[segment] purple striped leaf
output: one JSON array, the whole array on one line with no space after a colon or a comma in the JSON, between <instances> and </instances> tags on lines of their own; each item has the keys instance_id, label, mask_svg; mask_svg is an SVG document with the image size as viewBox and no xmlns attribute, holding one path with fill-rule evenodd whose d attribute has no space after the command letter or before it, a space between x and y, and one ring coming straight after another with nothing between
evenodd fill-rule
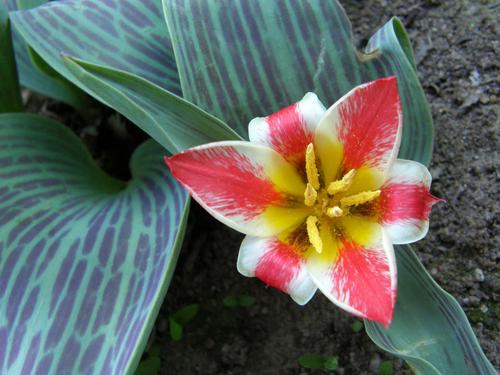
<instances>
[{"instance_id":1,"label":"purple striped leaf","mask_svg":"<svg viewBox=\"0 0 500 375\"><path fill-rule=\"evenodd\" d=\"M56 71L71 80L71 73L66 70L60 58L61 53L97 64L104 65L140 76L176 94L181 92L175 60L167 28L162 13L161 0L62 0L48 3L36 8L11 13L10 17L16 29L27 43Z\"/></svg>"},{"instance_id":2,"label":"purple striped leaf","mask_svg":"<svg viewBox=\"0 0 500 375\"><path fill-rule=\"evenodd\" d=\"M132 180L126 183L113 179L98 168L80 141L67 129L54 121L27 114L0 115L0 374L122 374L135 369L172 275L183 234L188 201L187 195L169 174L163 164L161 147L149 140L137 149L131 160Z\"/></svg>"}]
</instances>

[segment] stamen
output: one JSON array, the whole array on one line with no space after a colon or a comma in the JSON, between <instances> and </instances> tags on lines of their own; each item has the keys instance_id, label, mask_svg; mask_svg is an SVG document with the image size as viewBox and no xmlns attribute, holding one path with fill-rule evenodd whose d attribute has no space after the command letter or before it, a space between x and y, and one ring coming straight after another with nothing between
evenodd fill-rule
<instances>
[{"instance_id":1,"label":"stamen","mask_svg":"<svg viewBox=\"0 0 500 375\"><path fill-rule=\"evenodd\" d=\"M305 155L306 167L306 171L307 179L314 189L318 190L320 186L319 182L317 166L316 165L316 161L313 143L309 143L307 147Z\"/></svg>"},{"instance_id":2,"label":"stamen","mask_svg":"<svg viewBox=\"0 0 500 375\"><path fill-rule=\"evenodd\" d=\"M306 221L308 237L310 242L317 252L320 253L322 252L322 248L323 246L322 242L317 225L318 219L316 216L309 216Z\"/></svg>"},{"instance_id":3,"label":"stamen","mask_svg":"<svg viewBox=\"0 0 500 375\"><path fill-rule=\"evenodd\" d=\"M304 202L306 206L311 207L316 203L318 193L310 183L307 183L306 189L304 193Z\"/></svg>"},{"instance_id":4,"label":"stamen","mask_svg":"<svg viewBox=\"0 0 500 375\"><path fill-rule=\"evenodd\" d=\"M326 212L327 216L331 217L331 218L335 217L339 217L343 216L344 212L339 206L333 206L335 207L331 207L327 208Z\"/></svg>"},{"instance_id":5,"label":"stamen","mask_svg":"<svg viewBox=\"0 0 500 375\"><path fill-rule=\"evenodd\" d=\"M349 188L352 184L356 171L355 169L351 169L350 171L343 176L341 180L334 181L330 183L327 189L328 194L333 195L340 192L343 192L349 189Z\"/></svg>"},{"instance_id":6,"label":"stamen","mask_svg":"<svg viewBox=\"0 0 500 375\"><path fill-rule=\"evenodd\" d=\"M341 207L345 208L346 207L355 206L363 204L371 201L376 198L380 196L381 191L379 190L375 190L377 191L367 191L343 198L340 201Z\"/></svg>"}]
</instances>

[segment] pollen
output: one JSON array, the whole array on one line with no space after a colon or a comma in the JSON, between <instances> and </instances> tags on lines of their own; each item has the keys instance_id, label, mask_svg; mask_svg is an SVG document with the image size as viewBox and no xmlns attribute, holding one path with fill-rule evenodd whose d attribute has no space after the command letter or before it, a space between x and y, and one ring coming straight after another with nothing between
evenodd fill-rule
<instances>
[{"instance_id":1,"label":"pollen","mask_svg":"<svg viewBox=\"0 0 500 375\"><path fill-rule=\"evenodd\" d=\"M322 252L323 245L319 232L318 225L317 227L318 222L318 218L315 216L309 216L306 221L307 231L309 241L318 253Z\"/></svg>"},{"instance_id":2,"label":"pollen","mask_svg":"<svg viewBox=\"0 0 500 375\"><path fill-rule=\"evenodd\" d=\"M328 194L333 195L338 193L347 191L350 187L356 174L356 170L352 169L346 174L345 174L341 180L334 181L330 183L327 189Z\"/></svg>"},{"instance_id":3,"label":"pollen","mask_svg":"<svg viewBox=\"0 0 500 375\"><path fill-rule=\"evenodd\" d=\"M306 189L304 193L304 202L306 206L311 207L315 205L317 198L317 194L318 196L316 189L309 183L307 183Z\"/></svg>"},{"instance_id":4,"label":"pollen","mask_svg":"<svg viewBox=\"0 0 500 375\"><path fill-rule=\"evenodd\" d=\"M317 190L320 188L318 171L316 163L316 158L313 144L309 143L306 150L305 157L305 162L307 179L314 189Z\"/></svg>"},{"instance_id":5,"label":"pollen","mask_svg":"<svg viewBox=\"0 0 500 375\"><path fill-rule=\"evenodd\" d=\"M355 206L370 202L371 201L379 197L381 192L380 190L377 190L373 191L367 191L359 193L340 199L341 208L342 207L346 208L347 207Z\"/></svg>"}]
</instances>

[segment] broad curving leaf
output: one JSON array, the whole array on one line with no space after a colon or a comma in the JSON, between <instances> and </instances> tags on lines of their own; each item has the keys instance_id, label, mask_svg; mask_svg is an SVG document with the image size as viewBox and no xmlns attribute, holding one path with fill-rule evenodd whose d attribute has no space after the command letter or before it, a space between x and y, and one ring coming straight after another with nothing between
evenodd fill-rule
<instances>
[{"instance_id":1,"label":"broad curving leaf","mask_svg":"<svg viewBox=\"0 0 500 375\"><path fill-rule=\"evenodd\" d=\"M7 8L4 3L0 2L0 113L5 112L14 112L22 110L22 102L16 67L11 36L11 31Z\"/></svg>"},{"instance_id":2,"label":"broad curving leaf","mask_svg":"<svg viewBox=\"0 0 500 375\"><path fill-rule=\"evenodd\" d=\"M88 104L88 98L82 91L65 79L59 74L48 66L34 51L29 48L15 29L12 29L12 36L19 79L22 85L43 94L71 105L80 110L84 109ZM8 11L15 11L21 9L27 9L38 6L47 2L47 0L0 0L4 3ZM44 69L40 69L40 65L44 65Z\"/></svg>"},{"instance_id":3,"label":"broad curving leaf","mask_svg":"<svg viewBox=\"0 0 500 375\"><path fill-rule=\"evenodd\" d=\"M54 121L27 114L6 114L0 116L0 374L116 374L131 373L137 364L170 280L183 235L188 201L186 193L168 174L163 164L161 147L150 141L139 147L131 159L132 180L126 184L110 177L99 169L81 143L69 130Z\"/></svg>"},{"instance_id":4,"label":"broad curving leaf","mask_svg":"<svg viewBox=\"0 0 500 375\"><path fill-rule=\"evenodd\" d=\"M53 69L71 81L74 79L64 65L60 55L65 54L97 64L105 65L132 73L144 78L176 94L180 94L180 88L174 55L166 26L162 14L160 0L63 0L48 3L36 8L22 11L12 12L10 16L13 23L24 39Z\"/></svg>"},{"instance_id":5,"label":"broad curving leaf","mask_svg":"<svg viewBox=\"0 0 500 375\"><path fill-rule=\"evenodd\" d=\"M398 270L398 296L393 321L390 328L386 329L381 325L372 321L365 320L366 331L372 340L381 348L407 361L416 374L489 374L493 375L497 373L483 353L463 311L457 301L437 284L426 271L409 245L398 247L396 251Z\"/></svg>"},{"instance_id":6,"label":"broad curving leaf","mask_svg":"<svg viewBox=\"0 0 500 375\"><path fill-rule=\"evenodd\" d=\"M190 147L214 141L222 140L241 139L239 135L220 120L197 107L193 104L150 82L135 75L114 69L93 64L66 56L64 60L67 67L90 94L109 106L114 108L140 127L149 134L159 143L171 152L175 153Z\"/></svg>"},{"instance_id":7,"label":"broad curving leaf","mask_svg":"<svg viewBox=\"0 0 500 375\"><path fill-rule=\"evenodd\" d=\"M408 39L400 22L394 18L371 39L364 54L359 52L352 45L351 27L342 7L335 1L310 0L275 1L263 0L163 0L164 9L177 60L182 89L185 98L225 121L242 135L247 136L247 123L253 117L266 115L299 100L307 91L316 92L325 105L329 106L355 86L385 76L397 75L404 113L404 130L400 157L416 160L428 164L432 149L432 120L422 89L418 81Z\"/></svg>"}]
</instances>

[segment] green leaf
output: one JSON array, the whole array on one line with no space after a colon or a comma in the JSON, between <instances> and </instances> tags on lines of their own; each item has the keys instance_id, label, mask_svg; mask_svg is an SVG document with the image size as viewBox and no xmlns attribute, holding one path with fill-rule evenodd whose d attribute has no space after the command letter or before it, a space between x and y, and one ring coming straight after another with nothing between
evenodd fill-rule
<instances>
[{"instance_id":1,"label":"green leaf","mask_svg":"<svg viewBox=\"0 0 500 375\"><path fill-rule=\"evenodd\" d=\"M69 374L76 373L119 374L132 372L139 361L171 278L184 233L188 199L184 190L168 173L162 159L162 148L150 140L136 150L130 162L132 178L127 184L110 177L100 170L78 138L70 130L55 122L38 116L23 114L0 114L0 355L0 374L34 373L53 374Z\"/></svg>"},{"instance_id":2,"label":"green leaf","mask_svg":"<svg viewBox=\"0 0 500 375\"><path fill-rule=\"evenodd\" d=\"M0 2L0 86L0 113L5 112L15 112L22 111L23 107L17 73L11 36L11 30L6 5L2 2Z\"/></svg>"},{"instance_id":3,"label":"green leaf","mask_svg":"<svg viewBox=\"0 0 500 375\"><path fill-rule=\"evenodd\" d=\"M379 375L392 375L393 373L393 365L391 361L383 361L379 369Z\"/></svg>"},{"instance_id":4,"label":"green leaf","mask_svg":"<svg viewBox=\"0 0 500 375\"><path fill-rule=\"evenodd\" d=\"M159 143L173 153L194 146L224 139L242 139L234 131L221 121L187 101L135 75L68 57L64 57L64 61L68 69L90 94L109 106L121 113L149 134Z\"/></svg>"},{"instance_id":5,"label":"green leaf","mask_svg":"<svg viewBox=\"0 0 500 375\"><path fill-rule=\"evenodd\" d=\"M176 322L182 326L183 326L192 321L199 311L199 305L197 304L193 304L185 306L184 307L180 309L171 316Z\"/></svg>"},{"instance_id":6,"label":"green leaf","mask_svg":"<svg viewBox=\"0 0 500 375\"><path fill-rule=\"evenodd\" d=\"M135 375L157 375L161 367L161 361L159 357L155 356L151 357L149 357L139 363L139 365L135 373Z\"/></svg>"},{"instance_id":7,"label":"green leaf","mask_svg":"<svg viewBox=\"0 0 500 375\"><path fill-rule=\"evenodd\" d=\"M233 308L238 307L239 305L239 298L234 296L229 296L224 298L223 303L226 307Z\"/></svg>"},{"instance_id":8,"label":"green leaf","mask_svg":"<svg viewBox=\"0 0 500 375\"><path fill-rule=\"evenodd\" d=\"M398 295L393 322L387 330L380 324L365 320L366 331L372 340L381 348L407 361L416 373L429 374L497 374L483 353L461 307L453 297L442 289L437 284L426 271L412 250L410 246L398 246L396 250L398 273Z\"/></svg>"},{"instance_id":9,"label":"green leaf","mask_svg":"<svg viewBox=\"0 0 500 375\"><path fill-rule=\"evenodd\" d=\"M49 67L38 55L27 46L18 32L14 28L13 33L13 38L16 62L20 81L22 85L40 93L71 105L80 110L85 109L88 105L88 97L79 89L53 70L51 74L47 74ZM38 6L47 2L47 0L5 0L8 11L15 11L21 9L27 9ZM44 69L39 68L45 65Z\"/></svg>"},{"instance_id":10,"label":"green leaf","mask_svg":"<svg viewBox=\"0 0 500 375\"><path fill-rule=\"evenodd\" d=\"M300 100L307 91L316 92L327 108L356 85L382 77L396 75L404 109L404 128L400 157L417 160L426 164L430 161L432 146L432 121L424 94L416 75L409 42L401 23L393 18L372 37L364 54L357 51L352 44L350 24L341 6L335 1L310 0L271 1L267 0L162 0L176 56L184 97L228 123L242 135L247 137L247 124L253 117L264 116Z\"/></svg>"},{"instance_id":11,"label":"green leaf","mask_svg":"<svg viewBox=\"0 0 500 375\"><path fill-rule=\"evenodd\" d=\"M170 335L173 341L179 341L182 339L183 333L183 328L174 318L170 317L169 320Z\"/></svg>"},{"instance_id":12,"label":"green leaf","mask_svg":"<svg viewBox=\"0 0 500 375\"><path fill-rule=\"evenodd\" d=\"M364 326L363 322L361 320L357 320L351 324L351 328L353 332L358 332L362 330Z\"/></svg>"},{"instance_id":13,"label":"green leaf","mask_svg":"<svg viewBox=\"0 0 500 375\"><path fill-rule=\"evenodd\" d=\"M256 300L254 297L246 295L244 295L239 297L239 305L243 307L247 307L251 306L255 304Z\"/></svg>"},{"instance_id":14,"label":"green leaf","mask_svg":"<svg viewBox=\"0 0 500 375\"><path fill-rule=\"evenodd\" d=\"M329 356L324 359L323 367L328 370L333 370L337 369L338 365L338 358L334 356Z\"/></svg>"},{"instance_id":15,"label":"green leaf","mask_svg":"<svg viewBox=\"0 0 500 375\"><path fill-rule=\"evenodd\" d=\"M315 354L304 354L299 357L298 361L301 366L305 368L314 369L322 369L324 365L324 361L322 356Z\"/></svg>"},{"instance_id":16,"label":"green leaf","mask_svg":"<svg viewBox=\"0 0 500 375\"><path fill-rule=\"evenodd\" d=\"M12 13L11 20L26 42L55 70L71 81L75 80L64 65L60 57L61 53L94 63L126 71L144 78L173 93L180 94L180 88L174 55L166 26L162 16L161 3L157 0L111 0L107 1L95 0L69 0L52 2L36 8Z\"/></svg>"}]
</instances>

